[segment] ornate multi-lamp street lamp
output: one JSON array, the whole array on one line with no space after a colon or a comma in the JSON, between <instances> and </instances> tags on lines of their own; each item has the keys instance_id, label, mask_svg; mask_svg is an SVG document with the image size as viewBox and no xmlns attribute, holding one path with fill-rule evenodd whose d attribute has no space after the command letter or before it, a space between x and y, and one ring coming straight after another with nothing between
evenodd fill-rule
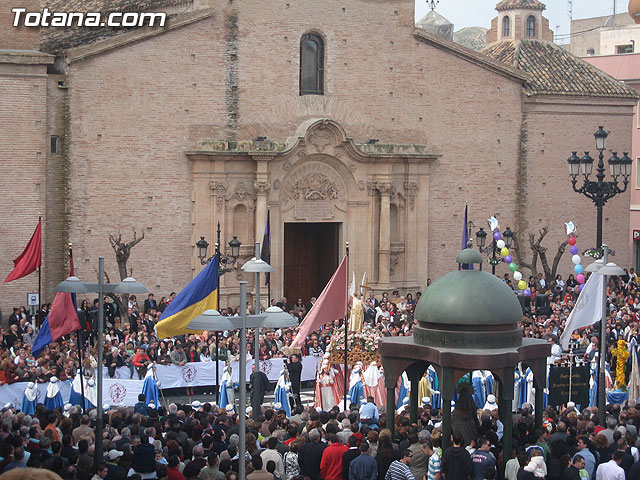
<instances>
[{"instance_id":1,"label":"ornate multi-lamp street lamp","mask_svg":"<svg viewBox=\"0 0 640 480\"><path fill-rule=\"evenodd\" d=\"M217 241L215 244L215 254L211 257L207 258L207 251L209 244L202 235L196 245L198 258L203 266L208 264L216 254L219 255L218 266L218 287L217 310L220 311L220 277L226 273L231 272L239 256L241 243L235 235L229 243L230 251L230 258L220 253L221 233L220 223L218 221L217 226ZM219 335L217 330L215 335L216 361L216 401L219 401Z\"/></svg>"},{"instance_id":2,"label":"ornate multi-lamp street lamp","mask_svg":"<svg viewBox=\"0 0 640 480\"><path fill-rule=\"evenodd\" d=\"M612 156L608 161L610 173L613 179L612 181L604 181L605 175L604 155L603 153L606 148L606 140L608 133L600 126L594 135L596 143L596 148L599 152L599 158L596 175L597 181L589 180L592 170L594 160L587 151L583 157L578 157L575 150L568 159L569 171L574 191L584 195L593 201L597 209L597 222L596 247L599 251L602 246L602 236L603 208L608 200L626 191L632 169L632 159L628 156L628 152L624 152L622 157L618 157L617 152L613 152ZM584 177L584 181L581 187L577 189L578 176L581 172ZM618 185L618 176L622 176L623 186Z\"/></svg>"},{"instance_id":3,"label":"ornate multi-lamp street lamp","mask_svg":"<svg viewBox=\"0 0 640 480\"><path fill-rule=\"evenodd\" d=\"M496 253L499 249L497 247L497 239L494 237L491 244L485 247L486 243L487 234L482 226L475 234L477 248L480 253L489 255L491 252L491 257L489 257L489 262L492 267L492 274L495 274L495 270L497 265L503 262L502 258L496 257ZM504 240L506 248L511 248L513 240L514 234L508 226L507 229L502 234L501 238ZM480 264L481 268L482 271L482 264Z\"/></svg>"}]
</instances>

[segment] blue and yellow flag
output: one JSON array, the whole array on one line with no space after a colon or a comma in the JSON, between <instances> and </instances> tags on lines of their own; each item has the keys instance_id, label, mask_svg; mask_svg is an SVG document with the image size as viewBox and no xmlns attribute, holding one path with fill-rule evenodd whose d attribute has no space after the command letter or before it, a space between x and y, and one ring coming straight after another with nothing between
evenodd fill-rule
<instances>
[{"instance_id":1,"label":"blue and yellow flag","mask_svg":"<svg viewBox=\"0 0 640 480\"><path fill-rule=\"evenodd\" d=\"M159 339L196 332L186 328L191 321L206 310L217 308L218 288L218 255L215 255L209 263L183 290L179 292L162 314L156 326Z\"/></svg>"}]
</instances>

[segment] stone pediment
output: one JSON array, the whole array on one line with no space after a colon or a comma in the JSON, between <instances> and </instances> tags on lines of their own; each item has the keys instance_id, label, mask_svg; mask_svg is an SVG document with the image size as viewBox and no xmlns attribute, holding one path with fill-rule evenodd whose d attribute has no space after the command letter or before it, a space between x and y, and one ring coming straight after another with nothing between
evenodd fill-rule
<instances>
[{"instance_id":1,"label":"stone pediment","mask_svg":"<svg viewBox=\"0 0 640 480\"><path fill-rule=\"evenodd\" d=\"M365 162L380 158L384 158L388 161L411 159L422 160L436 160L440 155L429 153L426 145L418 144L405 144L383 143L376 140L363 143L356 142L348 136L342 126L335 121L327 118L313 118L302 123L298 128L293 136L289 137L283 142L261 137L255 140L201 139L194 148L186 151L186 155L243 155L254 156L258 155L287 157L292 155L301 156L315 154L324 154L339 157L345 154L355 160Z\"/></svg>"}]
</instances>

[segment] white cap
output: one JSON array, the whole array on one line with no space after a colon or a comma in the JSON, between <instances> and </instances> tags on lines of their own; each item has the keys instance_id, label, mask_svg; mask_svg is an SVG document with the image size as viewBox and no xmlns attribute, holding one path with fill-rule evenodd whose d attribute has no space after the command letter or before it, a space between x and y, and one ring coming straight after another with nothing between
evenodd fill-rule
<instances>
[{"instance_id":1,"label":"white cap","mask_svg":"<svg viewBox=\"0 0 640 480\"><path fill-rule=\"evenodd\" d=\"M148 405L149 408L155 408L155 405L153 401L151 401Z\"/></svg>"},{"instance_id":2,"label":"white cap","mask_svg":"<svg viewBox=\"0 0 640 480\"><path fill-rule=\"evenodd\" d=\"M191 407L195 409L197 409L201 408L201 402L197 400L191 403Z\"/></svg>"},{"instance_id":3,"label":"white cap","mask_svg":"<svg viewBox=\"0 0 640 480\"><path fill-rule=\"evenodd\" d=\"M226 407L226 410L229 414L229 412L233 412L234 410L234 406L232 404L228 404Z\"/></svg>"},{"instance_id":4,"label":"white cap","mask_svg":"<svg viewBox=\"0 0 640 480\"><path fill-rule=\"evenodd\" d=\"M282 408L282 404L280 402L276 402L273 404L273 408L276 410L281 410Z\"/></svg>"},{"instance_id":5,"label":"white cap","mask_svg":"<svg viewBox=\"0 0 640 480\"><path fill-rule=\"evenodd\" d=\"M430 400L430 398L428 397L422 397L421 402L424 405L428 404Z\"/></svg>"},{"instance_id":6,"label":"white cap","mask_svg":"<svg viewBox=\"0 0 640 480\"><path fill-rule=\"evenodd\" d=\"M37 385L33 382L29 382L27 386L27 388L32 389L34 389L36 386Z\"/></svg>"},{"instance_id":7,"label":"white cap","mask_svg":"<svg viewBox=\"0 0 640 480\"><path fill-rule=\"evenodd\" d=\"M87 383L88 385L88 386L92 387L95 386L95 380L92 378L90 378Z\"/></svg>"},{"instance_id":8,"label":"white cap","mask_svg":"<svg viewBox=\"0 0 640 480\"><path fill-rule=\"evenodd\" d=\"M68 411L71 409L72 405L69 403L68 403L64 405L64 411Z\"/></svg>"},{"instance_id":9,"label":"white cap","mask_svg":"<svg viewBox=\"0 0 640 480\"><path fill-rule=\"evenodd\" d=\"M106 411L107 411L111 408L110 404L106 403L104 404L103 405L103 410Z\"/></svg>"},{"instance_id":10,"label":"white cap","mask_svg":"<svg viewBox=\"0 0 640 480\"><path fill-rule=\"evenodd\" d=\"M571 401L567 403L567 408L575 408L576 406L576 404L572 401Z\"/></svg>"},{"instance_id":11,"label":"white cap","mask_svg":"<svg viewBox=\"0 0 640 480\"><path fill-rule=\"evenodd\" d=\"M108 456L109 460L114 460L124 455L124 453L120 451L113 449L108 452Z\"/></svg>"},{"instance_id":12,"label":"white cap","mask_svg":"<svg viewBox=\"0 0 640 480\"><path fill-rule=\"evenodd\" d=\"M56 376L52 376L50 379L51 384L52 383L54 383L58 382L58 378Z\"/></svg>"},{"instance_id":13,"label":"white cap","mask_svg":"<svg viewBox=\"0 0 640 480\"><path fill-rule=\"evenodd\" d=\"M493 394L489 394L491 395L488 395L487 400L488 403L496 403L496 398Z\"/></svg>"}]
</instances>

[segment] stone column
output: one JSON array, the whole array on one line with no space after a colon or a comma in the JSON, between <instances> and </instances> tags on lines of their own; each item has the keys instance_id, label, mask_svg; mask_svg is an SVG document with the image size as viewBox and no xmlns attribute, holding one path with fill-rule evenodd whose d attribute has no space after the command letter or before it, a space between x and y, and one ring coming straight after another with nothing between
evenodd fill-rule
<instances>
[{"instance_id":1,"label":"stone column","mask_svg":"<svg viewBox=\"0 0 640 480\"><path fill-rule=\"evenodd\" d=\"M411 390L410 393L410 421L413 425L413 423L417 423L418 409L418 404L419 400L418 396L419 386L419 380L412 376L410 379Z\"/></svg>"},{"instance_id":2,"label":"stone column","mask_svg":"<svg viewBox=\"0 0 640 480\"><path fill-rule=\"evenodd\" d=\"M387 391L387 405L386 412L387 410L386 423L386 427L391 430L393 436L395 427L395 387L390 387L386 389Z\"/></svg>"},{"instance_id":3,"label":"stone column","mask_svg":"<svg viewBox=\"0 0 640 480\"><path fill-rule=\"evenodd\" d=\"M543 412L543 400L544 390L546 387L546 359L543 359L543 361L537 360L538 368L534 370L535 399L535 424L536 428L542 428ZM543 371L542 375L538 374Z\"/></svg>"},{"instance_id":4,"label":"stone column","mask_svg":"<svg viewBox=\"0 0 640 480\"><path fill-rule=\"evenodd\" d=\"M451 423L451 405L453 390L453 369L450 367L442 367L442 377L440 382L440 386L442 403L442 445L441 445L443 452L451 445L451 436L452 432Z\"/></svg>"},{"instance_id":5,"label":"stone column","mask_svg":"<svg viewBox=\"0 0 640 480\"><path fill-rule=\"evenodd\" d=\"M499 403L500 411L500 418L504 425L503 436L503 462L502 469L505 470L507 461L511 458L511 448L513 420L512 419L512 410L514 391L514 378L513 369L508 367L502 371L503 384L500 390L500 399Z\"/></svg>"},{"instance_id":6,"label":"stone column","mask_svg":"<svg viewBox=\"0 0 640 480\"><path fill-rule=\"evenodd\" d=\"M378 254L379 266L378 270L379 276L378 280L380 285L389 285L390 279L390 241L391 237L390 226L390 205L392 185L390 182L377 182L376 187L381 196L380 213L379 242L379 249Z\"/></svg>"},{"instance_id":7,"label":"stone column","mask_svg":"<svg viewBox=\"0 0 640 480\"><path fill-rule=\"evenodd\" d=\"M256 163L256 175L254 183L254 189L256 193L254 239L247 239L247 243L262 242L266 222L268 202L268 195L271 185L269 181L268 164L272 157L268 155L253 155L252 157Z\"/></svg>"},{"instance_id":8,"label":"stone column","mask_svg":"<svg viewBox=\"0 0 640 480\"><path fill-rule=\"evenodd\" d=\"M255 242L262 242L263 238L263 235L266 223L268 202L267 201L268 194L270 187L270 183L265 181L257 181L253 183L256 193L255 231Z\"/></svg>"}]
</instances>

